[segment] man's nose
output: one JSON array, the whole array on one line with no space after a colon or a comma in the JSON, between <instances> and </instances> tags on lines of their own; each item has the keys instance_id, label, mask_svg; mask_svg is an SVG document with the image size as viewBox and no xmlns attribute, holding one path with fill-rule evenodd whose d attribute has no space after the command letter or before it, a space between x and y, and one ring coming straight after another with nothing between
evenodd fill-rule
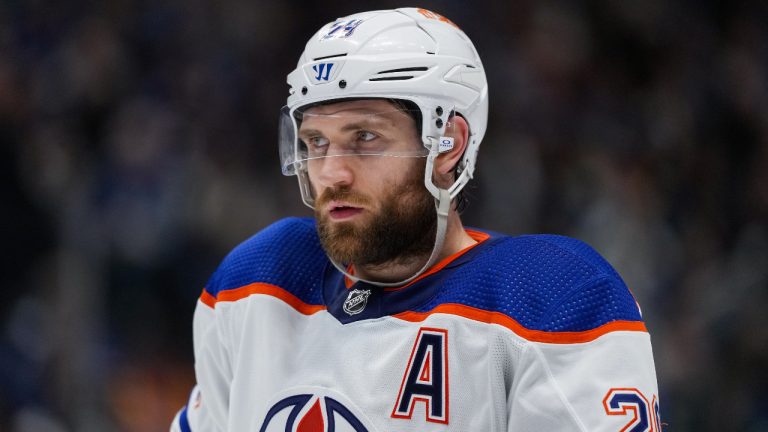
<instances>
[{"instance_id":1,"label":"man's nose","mask_svg":"<svg viewBox=\"0 0 768 432\"><path fill-rule=\"evenodd\" d=\"M318 178L319 182L325 186L330 187L347 186L351 185L354 179L354 172L350 164L353 158L345 155L331 155L320 159L314 162L319 163L319 174Z\"/></svg>"}]
</instances>

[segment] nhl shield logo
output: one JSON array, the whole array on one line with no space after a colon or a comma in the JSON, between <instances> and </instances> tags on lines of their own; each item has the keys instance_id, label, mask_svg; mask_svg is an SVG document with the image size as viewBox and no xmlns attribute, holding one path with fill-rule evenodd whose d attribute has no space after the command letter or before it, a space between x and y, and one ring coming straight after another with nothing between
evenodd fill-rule
<instances>
[{"instance_id":1,"label":"nhl shield logo","mask_svg":"<svg viewBox=\"0 0 768 432\"><path fill-rule=\"evenodd\" d=\"M372 292L369 290L362 290L354 289L349 293L347 298L343 304L343 310L349 315L355 315L360 313L366 308L368 298Z\"/></svg>"}]
</instances>

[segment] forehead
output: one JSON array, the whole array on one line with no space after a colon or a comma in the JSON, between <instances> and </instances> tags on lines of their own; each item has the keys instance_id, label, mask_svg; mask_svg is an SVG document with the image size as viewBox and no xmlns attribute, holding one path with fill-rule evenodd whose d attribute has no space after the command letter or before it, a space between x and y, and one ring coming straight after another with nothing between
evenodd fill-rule
<instances>
[{"instance_id":1,"label":"forehead","mask_svg":"<svg viewBox=\"0 0 768 432\"><path fill-rule=\"evenodd\" d=\"M337 128L370 127L380 130L399 131L405 133L416 133L416 125L413 118L408 114L388 100L376 99L365 99L339 102L311 107L303 112L301 123L299 127L300 131L319 128Z\"/></svg>"},{"instance_id":2,"label":"forehead","mask_svg":"<svg viewBox=\"0 0 768 432\"><path fill-rule=\"evenodd\" d=\"M311 107L304 112L304 114L315 115L341 115L346 113L353 114L371 114L382 113L396 110L397 108L390 101L379 99L364 99L362 100L345 101Z\"/></svg>"}]
</instances>

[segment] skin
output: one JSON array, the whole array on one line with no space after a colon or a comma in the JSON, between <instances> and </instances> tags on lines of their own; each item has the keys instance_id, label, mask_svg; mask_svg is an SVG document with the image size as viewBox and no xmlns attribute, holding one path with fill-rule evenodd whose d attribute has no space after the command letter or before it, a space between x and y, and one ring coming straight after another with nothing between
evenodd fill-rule
<instances>
[{"instance_id":1,"label":"skin","mask_svg":"<svg viewBox=\"0 0 768 432\"><path fill-rule=\"evenodd\" d=\"M411 217L413 224L429 224L422 215L425 207L431 219L434 209L434 200L423 184L423 172L426 158L374 156L343 156L317 159L308 163L308 172L316 200L315 210L319 225L344 240L331 245L323 244L329 254L335 258L334 249L339 248L340 257L361 256L351 262L355 273L365 279L388 282L406 279L420 269L428 258L434 243L434 231L428 226L416 226L416 230L423 238L412 242L428 244L427 249L417 247L413 250L403 247L403 252L382 262L365 262L360 254L345 254L347 246L352 252L368 245L360 235L341 236L342 233L373 233L382 220ZM341 102L314 107L307 111L299 131L300 140L330 153L339 152L348 143L357 143L390 151L413 152L423 148L414 121L405 113L397 111L389 101L372 99ZM453 168L459 162L467 144L469 128L465 120L458 115L451 119L454 148L449 152L439 155L434 163L433 182L441 188L450 187L454 180ZM475 243L465 231L457 211L453 205L449 215L445 242L438 259L445 258ZM359 121L365 118L376 118L375 122ZM404 225L406 231L415 231L412 226ZM382 113L374 117L362 115ZM390 236L395 238L396 234L389 231Z\"/></svg>"}]
</instances>

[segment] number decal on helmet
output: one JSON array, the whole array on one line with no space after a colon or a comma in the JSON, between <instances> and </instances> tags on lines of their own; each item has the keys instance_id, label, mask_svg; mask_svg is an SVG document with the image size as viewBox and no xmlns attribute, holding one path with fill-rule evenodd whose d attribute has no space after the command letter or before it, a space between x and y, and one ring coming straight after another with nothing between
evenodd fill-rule
<instances>
[{"instance_id":1,"label":"number decal on helmet","mask_svg":"<svg viewBox=\"0 0 768 432\"><path fill-rule=\"evenodd\" d=\"M326 40L334 38L345 38L351 36L356 28L364 21L360 19L353 19L346 21L338 21L332 24L329 30L326 34L321 37L321 40Z\"/></svg>"},{"instance_id":2,"label":"number decal on helmet","mask_svg":"<svg viewBox=\"0 0 768 432\"><path fill-rule=\"evenodd\" d=\"M433 19L441 21L451 25L457 28L459 28L457 25L447 18L437 13L430 11L426 9L421 8L417 11L428 19Z\"/></svg>"}]
</instances>

